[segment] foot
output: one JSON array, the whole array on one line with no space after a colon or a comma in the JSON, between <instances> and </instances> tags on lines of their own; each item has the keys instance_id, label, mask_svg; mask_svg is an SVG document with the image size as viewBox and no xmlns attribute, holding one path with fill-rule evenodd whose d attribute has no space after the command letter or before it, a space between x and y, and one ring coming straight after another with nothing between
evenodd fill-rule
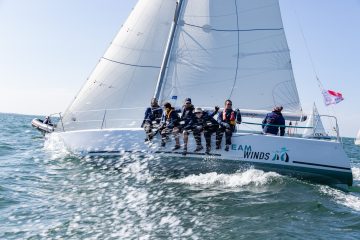
<instances>
[{"instance_id":1,"label":"foot","mask_svg":"<svg viewBox=\"0 0 360 240\"><path fill-rule=\"evenodd\" d=\"M221 147L220 145L216 145L216 149L218 150L222 148Z\"/></svg>"},{"instance_id":2,"label":"foot","mask_svg":"<svg viewBox=\"0 0 360 240\"><path fill-rule=\"evenodd\" d=\"M208 146L209 147L206 147L205 155L206 154L210 154L211 149L212 148Z\"/></svg>"},{"instance_id":3,"label":"foot","mask_svg":"<svg viewBox=\"0 0 360 240\"><path fill-rule=\"evenodd\" d=\"M161 147L165 147L165 142L161 142Z\"/></svg>"},{"instance_id":4,"label":"foot","mask_svg":"<svg viewBox=\"0 0 360 240\"><path fill-rule=\"evenodd\" d=\"M177 150L181 148L180 145L176 145L172 148L172 152L173 151Z\"/></svg>"},{"instance_id":5,"label":"foot","mask_svg":"<svg viewBox=\"0 0 360 240\"><path fill-rule=\"evenodd\" d=\"M228 151L229 151L229 145L226 145L225 149L223 150Z\"/></svg>"},{"instance_id":6,"label":"foot","mask_svg":"<svg viewBox=\"0 0 360 240\"><path fill-rule=\"evenodd\" d=\"M182 154L184 156L186 156L187 152L187 148L184 148Z\"/></svg>"},{"instance_id":7,"label":"foot","mask_svg":"<svg viewBox=\"0 0 360 240\"><path fill-rule=\"evenodd\" d=\"M194 152L198 152L202 150L203 148L203 146L201 145L197 145L196 150L195 148Z\"/></svg>"}]
</instances>

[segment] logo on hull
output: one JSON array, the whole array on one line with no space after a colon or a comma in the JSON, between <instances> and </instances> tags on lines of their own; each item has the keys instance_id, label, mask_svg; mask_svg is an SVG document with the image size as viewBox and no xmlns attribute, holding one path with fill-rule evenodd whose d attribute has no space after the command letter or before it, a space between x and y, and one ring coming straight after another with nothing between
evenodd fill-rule
<instances>
[{"instance_id":1,"label":"logo on hull","mask_svg":"<svg viewBox=\"0 0 360 240\"><path fill-rule=\"evenodd\" d=\"M273 161L278 161L289 162L290 157L289 156L288 152L289 150L285 147L283 147L279 150L275 150L274 152L270 153L271 152L253 151L253 150L251 145L242 145L232 144L231 150L234 151L239 151L243 152L243 158L245 159L258 160L267 160L271 159Z\"/></svg>"}]
</instances>

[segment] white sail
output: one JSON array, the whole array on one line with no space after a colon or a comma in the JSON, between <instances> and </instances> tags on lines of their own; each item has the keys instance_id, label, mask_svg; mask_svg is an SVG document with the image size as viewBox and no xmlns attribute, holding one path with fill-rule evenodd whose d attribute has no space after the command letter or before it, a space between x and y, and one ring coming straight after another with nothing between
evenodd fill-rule
<instances>
[{"instance_id":1,"label":"white sail","mask_svg":"<svg viewBox=\"0 0 360 240\"><path fill-rule=\"evenodd\" d=\"M224 0L201 0L191 1L185 0L183 6L178 24L164 85L160 96L163 101L177 99L176 105L180 105L185 97L191 97L195 105L205 107L209 106L222 105L225 100L229 98L233 100L235 107L258 110L271 110L276 105L283 105L284 111L299 113L301 108L292 69L289 51L282 23L278 0L254 0L250 1L240 0L236 1Z\"/></svg>"},{"instance_id":2,"label":"white sail","mask_svg":"<svg viewBox=\"0 0 360 240\"><path fill-rule=\"evenodd\" d=\"M310 138L329 138L329 136L326 132L320 116L319 114L316 106L314 102L313 109L313 113L312 113L307 121L307 123L306 128L303 134L303 137Z\"/></svg>"},{"instance_id":3,"label":"white sail","mask_svg":"<svg viewBox=\"0 0 360 240\"><path fill-rule=\"evenodd\" d=\"M360 145L360 129L357 134L357 136L355 140L355 144L358 145Z\"/></svg>"},{"instance_id":4,"label":"white sail","mask_svg":"<svg viewBox=\"0 0 360 240\"><path fill-rule=\"evenodd\" d=\"M150 104L150 100L154 93L160 68L176 5L176 0L140 0L100 61L87 81L65 113L63 121L65 130L94 129L98 129L104 127L110 128L115 127L140 127L145 107Z\"/></svg>"}]
</instances>

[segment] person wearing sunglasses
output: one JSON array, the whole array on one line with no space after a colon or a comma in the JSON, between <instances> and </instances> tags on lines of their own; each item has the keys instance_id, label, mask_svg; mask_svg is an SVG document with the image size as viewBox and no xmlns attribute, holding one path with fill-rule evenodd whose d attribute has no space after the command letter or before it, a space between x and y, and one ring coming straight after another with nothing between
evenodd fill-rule
<instances>
[{"instance_id":1,"label":"person wearing sunglasses","mask_svg":"<svg viewBox=\"0 0 360 240\"><path fill-rule=\"evenodd\" d=\"M216 134L216 149L221 149L221 144L222 138L225 132L225 140L226 138L225 147L224 151L229 151L229 147L231 144L231 140L232 134L235 130L236 128L236 124L240 124L242 120L241 119L241 114L239 109L233 110L232 107L232 101L228 99L228 100L225 101L225 105L224 110L219 112L217 120L219 124L219 128Z\"/></svg>"}]
</instances>

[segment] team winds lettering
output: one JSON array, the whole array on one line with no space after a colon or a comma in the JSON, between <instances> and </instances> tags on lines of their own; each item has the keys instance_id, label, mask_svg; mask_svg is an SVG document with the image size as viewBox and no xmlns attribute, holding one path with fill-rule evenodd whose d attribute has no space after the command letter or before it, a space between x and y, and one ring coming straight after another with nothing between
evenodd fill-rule
<instances>
[{"instance_id":1,"label":"team winds lettering","mask_svg":"<svg viewBox=\"0 0 360 240\"><path fill-rule=\"evenodd\" d=\"M244 151L244 158L253 159L268 160L270 157L270 153L258 152Z\"/></svg>"}]
</instances>

